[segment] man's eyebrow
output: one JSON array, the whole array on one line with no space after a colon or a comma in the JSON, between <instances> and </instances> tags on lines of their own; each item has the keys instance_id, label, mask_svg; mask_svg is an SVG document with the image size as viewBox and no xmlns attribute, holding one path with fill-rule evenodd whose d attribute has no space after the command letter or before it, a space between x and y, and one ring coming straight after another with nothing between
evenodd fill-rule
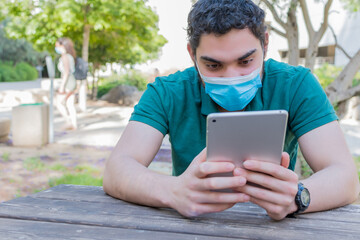
<instances>
[{"instance_id":1,"label":"man's eyebrow","mask_svg":"<svg viewBox=\"0 0 360 240\"><path fill-rule=\"evenodd\" d=\"M244 59L245 59L250 56L257 51L257 49L253 49L249 51L242 56L237 59L239 61L243 60ZM217 60L213 58L206 56L201 56L200 58L203 60L216 63L220 64L223 62L218 60Z\"/></svg>"},{"instance_id":2,"label":"man's eyebrow","mask_svg":"<svg viewBox=\"0 0 360 240\"><path fill-rule=\"evenodd\" d=\"M220 64L223 62L220 61L207 56L201 56L200 58L203 60L216 63Z\"/></svg>"},{"instance_id":3,"label":"man's eyebrow","mask_svg":"<svg viewBox=\"0 0 360 240\"><path fill-rule=\"evenodd\" d=\"M242 56L238 58L238 61L245 59L250 56L254 53L255 53L257 49L253 49L247 52L247 53Z\"/></svg>"}]
</instances>

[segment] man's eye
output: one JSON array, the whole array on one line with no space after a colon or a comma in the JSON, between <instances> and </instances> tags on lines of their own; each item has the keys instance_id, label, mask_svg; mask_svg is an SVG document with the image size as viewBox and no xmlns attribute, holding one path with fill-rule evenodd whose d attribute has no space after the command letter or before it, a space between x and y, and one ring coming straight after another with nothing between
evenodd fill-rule
<instances>
[{"instance_id":1,"label":"man's eye","mask_svg":"<svg viewBox=\"0 0 360 240\"><path fill-rule=\"evenodd\" d=\"M206 64L206 67L210 70L216 70L220 68L221 67L220 64Z\"/></svg>"},{"instance_id":2,"label":"man's eye","mask_svg":"<svg viewBox=\"0 0 360 240\"><path fill-rule=\"evenodd\" d=\"M240 61L240 64L245 65L246 65L253 61L253 59L248 59Z\"/></svg>"}]
</instances>

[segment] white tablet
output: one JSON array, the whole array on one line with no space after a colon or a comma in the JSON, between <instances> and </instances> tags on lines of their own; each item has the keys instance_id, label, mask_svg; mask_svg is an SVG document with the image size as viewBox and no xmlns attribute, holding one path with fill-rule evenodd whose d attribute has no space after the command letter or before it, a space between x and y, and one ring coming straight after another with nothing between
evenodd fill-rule
<instances>
[{"instance_id":1,"label":"white tablet","mask_svg":"<svg viewBox=\"0 0 360 240\"><path fill-rule=\"evenodd\" d=\"M217 113L209 114L207 118L207 161L229 161L234 162L236 166L241 167L244 160L251 159L272 162L277 164L281 164L281 157L283 150L284 141L286 130L288 114L286 110L269 110L265 111L232 112L226 113Z\"/></svg>"}]
</instances>

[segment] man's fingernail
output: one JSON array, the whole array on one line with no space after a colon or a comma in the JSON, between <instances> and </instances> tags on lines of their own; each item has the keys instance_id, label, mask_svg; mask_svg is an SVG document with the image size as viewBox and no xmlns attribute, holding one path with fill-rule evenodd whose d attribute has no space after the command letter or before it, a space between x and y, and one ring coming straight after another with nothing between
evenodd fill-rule
<instances>
[{"instance_id":1,"label":"man's fingernail","mask_svg":"<svg viewBox=\"0 0 360 240\"><path fill-rule=\"evenodd\" d=\"M241 175L241 170L238 168L237 167L234 171L234 175L238 176Z\"/></svg>"},{"instance_id":2,"label":"man's fingernail","mask_svg":"<svg viewBox=\"0 0 360 240\"><path fill-rule=\"evenodd\" d=\"M242 164L246 167L252 167L253 165L253 163L252 162L248 160L249 161L246 161Z\"/></svg>"},{"instance_id":3,"label":"man's fingernail","mask_svg":"<svg viewBox=\"0 0 360 240\"><path fill-rule=\"evenodd\" d=\"M246 179L242 177L239 179L239 183L242 185L244 185L246 183Z\"/></svg>"},{"instance_id":4,"label":"man's fingernail","mask_svg":"<svg viewBox=\"0 0 360 240\"><path fill-rule=\"evenodd\" d=\"M233 169L234 167L235 166L231 163L228 163L226 166L227 169Z\"/></svg>"}]
</instances>

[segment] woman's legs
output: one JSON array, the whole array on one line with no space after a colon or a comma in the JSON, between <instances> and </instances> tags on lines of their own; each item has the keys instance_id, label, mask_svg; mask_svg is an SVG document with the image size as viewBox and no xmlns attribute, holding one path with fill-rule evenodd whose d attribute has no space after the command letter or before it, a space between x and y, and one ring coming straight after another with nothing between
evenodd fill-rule
<instances>
[{"instance_id":1,"label":"woman's legs","mask_svg":"<svg viewBox=\"0 0 360 240\"><path fill-rule=\"evenodd\" d=\"M64 119L66 123L67 124L71 124L71 123L68 111L66 106L65 105L65 94L57 94L56 97L56 106L58 110Z\"/></svg>"},{"instance_id":2,"label":"woman's legs","mask_svg":"<svg viewBox=\"0 0 360 240\"><path fill-rule=\"evenodd\" d=\"M66 107L69 114L70 121L73 128L76 129L77 127L77 120L75 104L75 95L73 94L71 94L66 101Z\"/></svg>"}]
</instances>

